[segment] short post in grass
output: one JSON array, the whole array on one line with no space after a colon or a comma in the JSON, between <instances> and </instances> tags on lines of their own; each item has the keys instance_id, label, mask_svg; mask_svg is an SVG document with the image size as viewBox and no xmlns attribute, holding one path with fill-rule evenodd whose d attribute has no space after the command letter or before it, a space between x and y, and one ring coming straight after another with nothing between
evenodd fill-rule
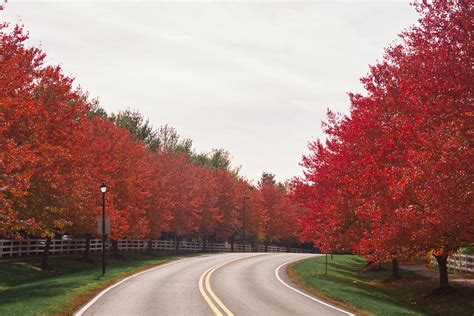
<instances>
[{"instance_id":1,"label":"short post in grass","mask_svg":"<svg viewBox=\"0 0 474 316\"><path fill-rule=\"evenodd\" d=\"M328 265L328 255L326 252L325 259L325 274L327 277Z\"/></svg>"},{"instance_id":2,"label":"short post in grass","mask_svg":"<svg viewBox=\"0 0 474 316\"><path fill-rule=\"evenodd\" d=\"M105 253L106 233L106 228L105 207L105 196L107 189L105 182L103 182L100 187L102 194L102 245L102 274L105 275Z\"/></svg>"}]
</instances>

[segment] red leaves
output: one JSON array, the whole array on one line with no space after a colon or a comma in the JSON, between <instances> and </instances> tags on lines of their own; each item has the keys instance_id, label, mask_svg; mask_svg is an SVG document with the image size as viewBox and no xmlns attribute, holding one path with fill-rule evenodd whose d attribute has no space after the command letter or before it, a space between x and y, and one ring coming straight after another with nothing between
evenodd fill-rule
<instances>
[{"instance_id":1,"label":"red leaves","mask_svg":"<svg viewBox=\"0 0 474 316\"><path fill-rule=\"evenodd\" d=\"M1 51L0 68L0 237L15 236L51 237L66 233L78 236L95 234L102 201L99 186L103 181L107 183L106 208L111 224L110 238L159 238L162 233L171 233L178 237L189 236L204 239L211 237L223 239L234 238L243 230L244 197L249 196L246 207L247 231L251 234L270 241L289 238L295 233L294 222L298 208L288 200L285 187L271 182L262 182L258 189L229 169L228 153L221 150L214 151L211 157L204 155L193 157L190 140L181 141L173 129L166 127L155 133L148 125L144 127L153 138L141 138L118 126L127 127L127 115L112 120L93 102L89 103L83 92L72 88L73 79L63 76L60 68L42 64L45 56L41 49L24 47L27 36L19 26L9 30L3 24L0 28ZM132 113L130 118L140 120L140 113Z\"/></svg>"},{"instance_id":2,"label":"red leaves","mask_svg":"<svg viewBox=\"0 0 474 316\"><path fill-rule=\"evenodd\" d=\"M367 91L367 97L351 94L351 115L343 118L330 113L324 129L329 138L324 146L318 142L310 145L311 154L303 159L305 178L293 182L294 198L307 208L308 212L302 219L303 237L314 242L324 250L334 251L351 248L375 261L387 261L394 257L409 257L419 252L442 248L454 249L474 241L472 195L472 182L474 151L469 141L472 137L472 118L465 113L472 113L472 83L474 79L469 56L472 51L472 41L467 21L473 12L472 2L447 3L440 2L417 6L423 13L420 26L403 33L404 44L387 49L383 62L372 67L369 75L361 80Z\"/></svg>"},{"instance_id":3,"label":"red leaves","mask_svg":"<svg viewBox=\"0 0 474 316\"><path fill-rule=\"evenodd\" d=\"M57 225L59 230L67 226L68 222L61 219L61 214L65 211L60 189L65 187L68 177L64 171L70 167L71 157L70 152L75 141L76 130L81 124L78 119L84 111L84 104L78 100L78 94L71 90L69 79L62 76L58 68L46 67L42 65L44 56L39 49L25 49L23 42L27 37L18 25L9 33L5 32L6 25L0 29L0 35L2 60L0 62L0 110L2 122L0 129L1 162L0 167L0 186L2 190L0 194L1 221L7 223L0 228L0 234L10 233L22 229L33 232L37 230L40 235L52 234L51 226ZM41 216L32 216L32 212L42 212ZM66 107L62 104L75 102Z\"/></svg>"},{"instance_id":4,"label":"red leaves","mask_svg":"<svg viewBox=\"0 0 474 316\"><path fill-rule=\"evenodd\" d=\"M268 243L274 242L280 240L286 240L296 235L297 231L296 222L296 217L299 210L293 202L289 200L286 190L286 187L282 184L276 183L272 174L264 174L258 185L257 208L260 214L260 229L262 238Z\"/></svg>"}]
</instances>

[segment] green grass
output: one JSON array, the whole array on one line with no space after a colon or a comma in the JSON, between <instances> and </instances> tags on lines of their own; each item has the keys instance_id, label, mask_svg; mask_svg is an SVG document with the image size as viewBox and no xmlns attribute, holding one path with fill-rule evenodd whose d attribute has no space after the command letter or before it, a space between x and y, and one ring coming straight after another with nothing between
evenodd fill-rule
<instances>
[{"instance_id":1,"label":"green grass","mask_svg":"<svg viewBox=\"0 0 474 316\"><path fill-rule=\"evenodd\" d=\"M36 266L41 262L39 258L7 262L0 262L0 315L64 315L70 314L77 308L94 296L101 289L134 272L176 258L168 255L152 256L136 253L130 253L125 255L123 259L116 259L108 258L106 275L102 277L101 262L101 257L92 257L94 263L87 263L71 257L61 257L49 258L49 264L53 270L49 271L43 271Z\"/></svg>"},{"instance_id":2,"label":"green grass","mask_svg":"<svg viewBox=\"0 0 474 316\"><path fill-rule=\"evenodd\" d=\"M345 255L337 255L332 261L328 258L328 277L325 276L325 257L320 257L308 259L294 264L290 269L290 273L305 287L316 294L324 297L329 300L365 314L374 315L454 315L458 316L465 315L474 316L474 289L462 287L456 287L456 293L427 297L425 296L437 287L437 280L420 276L408 271L402 271L403 280L395 282L383 282L391 275L390 266L384 266L385 270L374 272L364 272L365 260L357 256Z\"/></svg>"}]
</instances>

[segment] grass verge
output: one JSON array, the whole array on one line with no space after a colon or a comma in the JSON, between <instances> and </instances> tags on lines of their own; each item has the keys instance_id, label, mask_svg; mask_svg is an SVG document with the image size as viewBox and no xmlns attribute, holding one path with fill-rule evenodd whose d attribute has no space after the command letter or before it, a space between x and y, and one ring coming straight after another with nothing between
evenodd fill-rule
<instances>
[{"instance_id":1,"label":"grass verge","mask_svg":"<svg viewBox=\"0 0 474 316\"><path fill-rule=\"evenodd\" d=\"M437 280L421 276L414 273L402 270L402 280L394 282L384 282L391 275L390 266L385 266L383 270L374 272L364 272L365 260L357 256L345 255L338 255L332 260L328 259L328 276L325 276L325 257L319 257L308 259L294 264L288 269L291 277L298 283L311 292L322 298L364 315L467 315L472 316L474 311L474 289L457 286L454 293L441 296L426 297L427 294L437 287Z\"/></svg>"},{"instance_id":2,"label":"grass verge","mask_svg":"<svg viewBox=\"0 0 474 316\"><path fill-rule=\"evenodd\" d=\"M107 258L107 268L106 275L102 276L101 256L91 256L92 262L88 263L73 257L52 257L48 260L52 270L48 271L43 271L37 267L40 262L40 258L26 259L0 263L0 315L70 315L78 309L103 289L127 276L157 265L180 258L179 256L165 255L148 255L140 253L126 253L121 259Z\"/></svg>"}]
</instances>

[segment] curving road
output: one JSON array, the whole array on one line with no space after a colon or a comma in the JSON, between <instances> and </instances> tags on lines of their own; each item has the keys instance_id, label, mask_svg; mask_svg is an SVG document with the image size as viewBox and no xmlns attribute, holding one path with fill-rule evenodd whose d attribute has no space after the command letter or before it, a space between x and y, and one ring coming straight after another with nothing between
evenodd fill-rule
<instances>
[{"instance_id":1,"label":"curving road","mask_svg":"<svg viewBox=\"0 0 474 316\"><path fill-rule=\"evenodd\" d=\"M314 256L307 254L275 253L269 254L247 253L229 253L206 255L187 258L172 262L141 273L125 280L100 294L75 314L79 316L88 315L209 315L225 316L244 315L352 315L347 312L326 303L297 288L288 278L285 272L287 266L290 262Z\"/></svg>"}]
</instances>

